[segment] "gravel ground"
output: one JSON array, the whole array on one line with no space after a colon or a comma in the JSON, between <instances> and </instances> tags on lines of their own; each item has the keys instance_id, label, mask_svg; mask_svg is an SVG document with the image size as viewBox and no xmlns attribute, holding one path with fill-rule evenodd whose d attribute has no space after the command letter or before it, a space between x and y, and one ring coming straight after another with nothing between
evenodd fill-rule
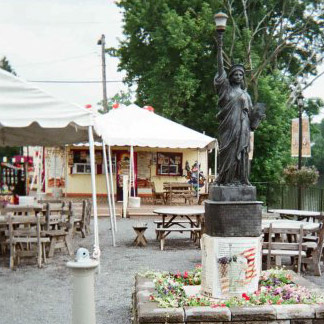
<instances>
[{"instance_id":1,"label":"gravel ground","mask_svg":"<svg viewBox=\"0 0 324 324\"><path fill-rule=\"evenodd\" d=\"M136 247L132 245L135 235L132 225L139 221L136 217L129 219L118 219L117 247L112 247L109 218L99 218L99 234L101 253L100 273L95 275L95 291L97 324L124 324L131 323L131 298L134 285L134 274L150 270L183 271L193 269L196 263L201 263L201 252L189 238L189 234L172 233L170 239L166 239L165 251L160 251L159 242L155 240L153 218L147 218L141 217L139 222L148 222L148 228L145 234L149 244L145 247ZM0 258L0 307L1 311L0 324L60 324L71 323L71 302L72 294L70 270L66 268L66 262L72 258L62 253L56 252L55 256L41 269L37 268L36 264L28 264L24 263L12 272L8 267L8 258ZM74 240L75 251L79 247L84 247L92 251L93 238L92 234L83 240L78 234Z\"/></svg>"},{"instance_id":2,"label":"gravel ground","mask_svg":"<svg viewBox=\"0 0 324 324\"><path fill-rule=\"evenodd\" d=\"M149 244L145 247L133 247L133 241L136 235L131 226L139 220L135 218L127 219L118 219L117 247L112 247L109 218L99 218L99 233L101 253L101 260L100 273L96 273L95 291L97 324L124 324L131 323L131 298L134 285L134 274L150 270L182 271L193 269L196 263L201 263L201 252L189 239L189 234L173 233L170 239L166 240L165 251L160 251L159 242L155 240L153 218L145 218L141 217L140 222L146 221L149 227L145 234ZM15 271L8 270L8 258L0 258L0 324L60 324L71 323L71 300L72 296L71 281L71 274L65 263L71 259L62 253L57 253L41 270L34 264L23 264ZM75 251L79 247L84 247L92 251L93 236L82 239L77 235L74 240ZM324 287L324 281L322 277L305 276L319 286Z\"/></svg>"}]
</instances>

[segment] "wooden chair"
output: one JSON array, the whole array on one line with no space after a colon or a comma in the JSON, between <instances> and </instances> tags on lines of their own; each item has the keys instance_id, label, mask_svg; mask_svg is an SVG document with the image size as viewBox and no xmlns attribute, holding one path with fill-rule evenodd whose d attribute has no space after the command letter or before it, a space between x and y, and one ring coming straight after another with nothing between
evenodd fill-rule
<instances>
[{"instance_id":1,"label":"wooden chair","mask_svg":"<svg viewBox=\"0 0 324 324\"><path fill-rule=\"evenodd\" d=\"M313 267L315 277L316 276L321 276L321 271L320 266L322 254L324 243L324 218L320 219L321 224L318 230L314 233L316 235L306 236L302 239L304 240L303 245L306 249L306 257L302 257L302 267L306 270L307 266L311 264Z\"/></svg>"},{"instance_id":2,"label":"wooden chair","mask_svg":"<svg viewBox=\"0 0 324 324\"><path fill-rule=\"evenodd\" d=\"M45 244L49 243L49 238L43 237L41 231L40 216L18 216L8 215L8 229L7 233L10 252L9 266L12 270L16 265L19 265L22 258L27 258L36 257L39 268L42 266L42 258L46 264Z\"/></svg>"},{"instance_id":3,"label":"wooden chair","mask_svg":"<svg viewBox=\"0 0 324 324\"><path fill-rule=\"evenodd\" d=\"M152 191L153 203L155 206L158 202L159 203L165 204L165 197L164 192L157 192L155 186L155 185L153 181L151 184Z\"/></svg>"},{"instance_id":4,"label":"wooden chair","mask_svg":"<svg viewBox=\"0 0 324 324\"><path fill-rule=\"evenodd\" d=\"M61 207L61 209L55 209L51 210L50 204L47 204L46 209L46 229L44 232L47 237L50 238L50 242L48 254L48 258L53 257L55 250L58 249L66 248L70 256L74 255L73 254L72 239L74 219L73 211L68 208Z\"/></svg>"},{"instance_id":5,"label":"wooden chair","mask_svg":"<svg viewBox=\"0 0 324 324\"><path fill-rule=\"evenodd\" d=\"M271 258L284 257L291 257L297 260L297 271L299 275L301 271L302 258L306 257L306 253L303 247L303 225L301 225L299 229L279 228L274 228L270 222L269 228L265 228L264 232L268 237L268 242L264 242L263 245L262 254L267 256L267 269L269 269L271 265ZM295 235L296 239L296 242L280 242L274 241L274 238L279 236L290 235Z\"/></svg>"},{"instance_id":6,"label":"wooden chair","mask_svg":"<svg viewBox=\"0 0 324 324\"><path fill-rule=\"evenodd\" d=\"M73 236L77 233L81 233L82 238L85 238L87 234L88 236L90 233L91 208L91 204L89 200L83 200L81 204L81 214L78 216L76 216L76 210L79 204L75 203L69 202L69 208L71 215L72 213L72 208L75 216L74 219L73 232Z\"/></svg>"}]
</instances>

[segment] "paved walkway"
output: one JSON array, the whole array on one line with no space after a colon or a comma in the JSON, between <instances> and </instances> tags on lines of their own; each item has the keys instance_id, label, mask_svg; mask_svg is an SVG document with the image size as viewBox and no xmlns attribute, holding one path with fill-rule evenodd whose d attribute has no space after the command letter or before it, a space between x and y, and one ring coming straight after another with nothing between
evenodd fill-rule
<instances>
[{"instance_id":1,"label":"paved walkway","mask_svg":"<svg viewBox=\"0 0 324 324\"><path fill-rule=\"evenodd\" d=\"M99 233L101 252L101 260L100 273L96 274L95 294L96 304L97 324L124 324L131 323L131 299L134 282L134 275L138 272L143 272L150 270L184 271L193 268L196 263L201 263L201 252L189 238L189 234L174 234L172 240L166 241L165 251L160 251L159 242L155 240L155 235L153 219L145 217L140 218L141 223L144 219L148 222L148 229L145 235L148 240L148 244L146 248L132 246L135 235L132 225L137 222L139 218L123 219L118 218L117 247L112 247L109 218L99 218ZM0 324L46 324L70 323L71 317L71 275L65 264L70 260L69 256L57 253L43 269L38 269L36 264L22 265L15 271L8 270L8 260L0 257L0 305L1 313ZM74 241L75 250L79 247L85 247L92 251L93 239L92 235L84 239L76 237Z\"/></svg>"}]
</instances>

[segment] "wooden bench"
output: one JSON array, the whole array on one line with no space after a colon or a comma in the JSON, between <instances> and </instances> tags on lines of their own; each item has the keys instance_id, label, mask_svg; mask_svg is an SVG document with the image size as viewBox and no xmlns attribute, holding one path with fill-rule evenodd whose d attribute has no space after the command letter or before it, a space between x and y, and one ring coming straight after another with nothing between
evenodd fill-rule
<instances>
[{"instance_id":1,"label":"wooden bench","mask_svg":"<svg viewBox=\"0 0 324 324\"><path fill-rule=\"evenodd\" d=\"M188 232L193 233L194 237L194 242L197 242L199 247L200 247L201 229L200 227L190 228L168 228L160 227L156 229L157 234L158 232L158 237L160 240L160 249L164 251L165 239L171 232L180 232L180 233L184 232Z\"/></svg>"},{"instance_id":2,"label":"wooden bench","mask_svg":"<svg viewBox=\"0 0 324 324\"><path fill-rule=\"evenodd\" d=\"M192 184L186 183L164 183L163 185L163 189L165 193L166 204L168 201L171 205L175 199L184 199L186 204L187 200L190 205L193 204L194 192Z\"/></svg>"},{"instance_id":3,"label":"wooden bench","mask_svg":"<svg viewBox=\"0 0 324 324\"><path fill-rule=\"evenodd\" d=\"M184 224L190 224L192 223L188 220L174 220L172 223L172 225L179 225L180 227L185 228L183 225ZM154 225L155 223L157 227L157 229L162 227L163 223L163 221L161 220L158 220L154 221ZM156 238L158 241L159 237L159 231L156 230Z\"/></svg>"}]
</instances>

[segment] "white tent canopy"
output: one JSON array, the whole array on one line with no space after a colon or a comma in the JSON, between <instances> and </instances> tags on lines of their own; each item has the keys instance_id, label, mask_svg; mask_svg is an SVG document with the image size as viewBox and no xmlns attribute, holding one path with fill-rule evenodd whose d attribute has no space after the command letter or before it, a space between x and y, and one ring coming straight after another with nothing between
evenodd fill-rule
<instances>
[{"instance_id":1,"label":"white tent canopy","mask_svg":"<svg viewBox=\"0 0 324 324\"><path fill-rule=\"evenodd\" d=\"M204 148L211 149L215 147L215 139L200 133L149 111L141 108L133 104L129 106L124 106L112 110L106 114L96 116L95 123L95 130L103 139L105 143L111 146L136 146L145 147L178 148L191 148L202 149Z\"/></svg>"},{"instance_id":2,"label":"white tent canopy","mask_svg":"<svg viewBox=\"0 0 324 324\"><path fill-rule=\"evenodd\" d=\"M94 256L98 258L100 254L99 245L97 214L96 187L95 186L95 165L94 150L93 127L93 116L92 112L73 104L67 103L50 95L5 71L0 68L0 146L25 146L29 145L44 146L57 146L70 143L84 141L89 139L91 167L92 193L94 220Z\"/></svg>"},{"instance_id":3,"label":"white tent canopy","mask_svg":"<svg viewBox=\"0 0 324 324\"><path fill-rule=\"evenodd\" d=\"M32 145L55 146L88 140L88 126L93 124L92 118L93 114L85 108L65 102L52 96L28 83L1 69L0 70L0 146L15 146Z\"/></svg>"}]
</instances>

